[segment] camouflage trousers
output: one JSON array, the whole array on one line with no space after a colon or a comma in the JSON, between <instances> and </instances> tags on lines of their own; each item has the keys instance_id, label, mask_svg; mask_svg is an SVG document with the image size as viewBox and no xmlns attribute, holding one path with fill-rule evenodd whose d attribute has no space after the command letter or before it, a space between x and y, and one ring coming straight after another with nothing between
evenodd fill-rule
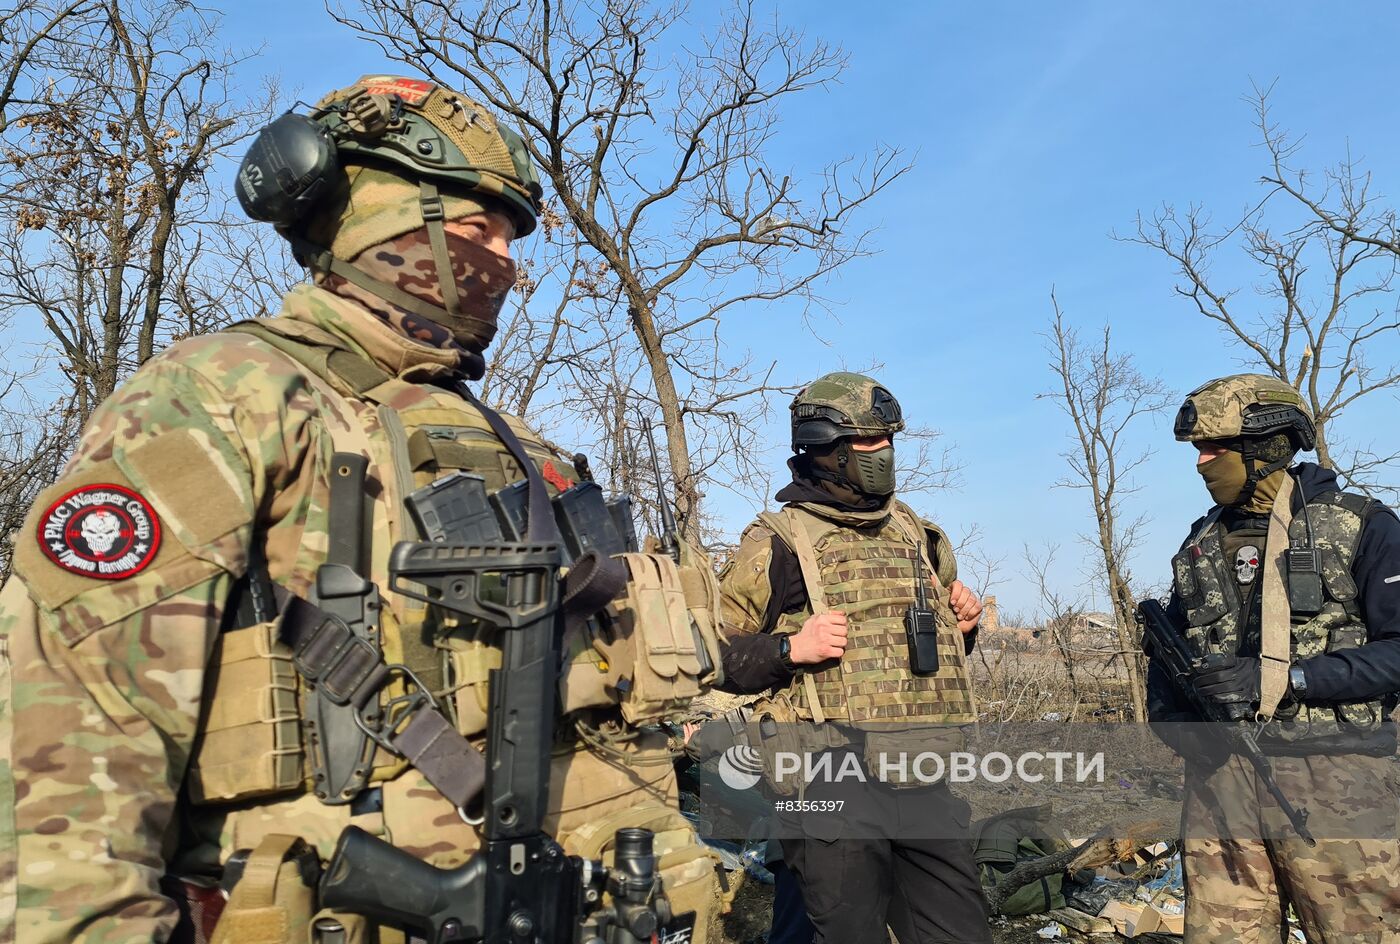
<instances>
[{"instance_id":1,"label":"camouflage trousers","mask_svg":"<svg viewBox=\"0 0 1400 944\"><path fill-rule=\"evenodd\" d=\"M1183 861L1186 890L1186 944L1271 944L1288 940L1287 910L1291 904L1309 944L1376 944L1400 941L1400 845L1397 841L1397 804L1392 782L1396 763L1390 758L1343 755L1274 758L1275 775L1285 796L1309 815L1308 825L1319 842L1310 848L1295 832L1248 762L1234 755L1212 772L1189 770L1183 817Z\"/></svg>"}]
</instances>

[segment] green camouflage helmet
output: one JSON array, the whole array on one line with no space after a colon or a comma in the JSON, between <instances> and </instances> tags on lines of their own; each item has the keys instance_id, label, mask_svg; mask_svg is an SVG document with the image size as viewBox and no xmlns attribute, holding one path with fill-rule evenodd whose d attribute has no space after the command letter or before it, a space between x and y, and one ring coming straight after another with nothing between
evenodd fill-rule
<instances>
[{"instance_id":1,"label":"green camouflage helmet","mask_svg":"<svg viewBox=\"0 0 1400 944\"><path fill-rule=\"evenodd\" d=\"M387 162L404 170L411 179L428 179L447 186L448 192L482 195L502 201L515 222L517 237L526 235L535 229L542 189L523 140L511 130L500 125L483 105L430 81L386 75L366 75L352 85L326 95L316 105L311 117L331 131L342 159L367 163Z\"/></svg>"},{"instance_id":2,"label":"green camouflage helmet","mask_svg":"<svg viewBox=\"0 0 1400 944\"><path fill-rule=\"evenodd\" d=\"M1237 374L1209 381L1188 394L1177 414L1174 425L1175 439L1184 442L1219 441L1229 442L1241 438L1260 438L1279 433L1286 434L1294 446L1301 451L1311 450L1315 444L1315 426L1304 399L1294 387L1274 376L1261 374Z\"/></svg>"},{"instance_id":3,"label":"green camouflage helmet","mask_svg":"<svg viewBox=\"0 0 1400 944\"><path fill-rule=\"evenodd\" d=\"M869 377L849 372L836 372L822 376L808 385L796 395L790 407L793 452L805 447L828 444L843 437L892 435L904 429L905 425L899 403L888 390Z\"/></svg>"}]
</instances>

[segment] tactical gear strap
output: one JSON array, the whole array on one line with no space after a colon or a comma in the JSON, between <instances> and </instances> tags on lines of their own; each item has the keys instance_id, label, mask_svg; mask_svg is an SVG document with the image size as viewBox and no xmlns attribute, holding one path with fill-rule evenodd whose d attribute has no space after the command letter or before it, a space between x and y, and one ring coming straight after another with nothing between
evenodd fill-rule
<instances>
[{"instance_id":1,"label":"tactical gear strap","mask_svg":"<svg viewBox=\"0 0 1400 944\"><path fill-rule=\"evenodd\" d=\"M800 568L812 611L814 616L829 611L820 578L820 571L811 539L801 515L795 508L788 506L784 510L793 539L794 549ZM816 723L825 723L826 717L820 703L815 679L810 671L803 671L802 675L810 710Z\"/></svg>"},{"instance_id":2,"label":"tactical gear strap","mask_svg":"<svg viewBox=\"0 0 1400 944\"><path fill-rule=\"evenodd\" d=\"M298 258L313 271L334 274L393 305L434 322L441 322L445 310L428 303L386 282L374 278L348 262L335 257L329 249L314 244L302 237L288 234L288 238ZM430 227L430 232L436 230L445 250L445 239L439 222L436 227ZM449 263L448 272L452 271Z\"/></svg>"},{"instance_id":3,"label":"tactical gear strap","mask_svg":"<svg viewBox=\"0 0 1400 944\"><path fill-rule=\"evenodd\" d=\"M1289 529L1293 516L1291 507L1295 483L1292 475L1286 475L1274 500L1266 541L1267 560L1263 569L1262 584L1259 721L1270 721L1287 692L1289 681L1291 626L1291 608L1285 580L1287 551L1290 545Z\"/></svg>"},{"instance_id":4,"label":"tactical gear strap","mask_svg":"<svg viewBox=\"0 0 1400 944\"><path fill-rule=\"evenodd\" d=\"M347 626L306 601L281 590L286 615L283 625L283 639L293 650L296 670L335 703L355 710L358 724L384 749L408 760L447 800L464 809L481 791L485 777L485 761L479 750L450 725L412 672L400 665L386 665L377 651L355 636ZM394 701L379 715L379 693L400 673L412 687L410 694Z\"/></svg>"},{"instance_id":5,"label":"tactical gear strap","mask_svg":"<svg viewBox=\"0 0 1400 944\"><path fill-rule=\"evenodd\" d=\"M459 324L464 320L460 299L446 240L443 202L436 184L424 177L420 182L420 208L424 224L427 229L440 289L442 293L445 309L454 325Z\"/></svg>"},{"instance_id":6,"label":"tactical gear strap","mask_svg":"<svg viewBox=\"0 0 1400 944\"><path fill-rule=\"evenodd\" d=\"M928 535L921 522L903 512L902 506L896 503L891 509L891 514L896 524L919 552L919 567L928 566L930 582L936 594L943 588L930 552ZM919 594L923 594L922 581L920 579L918 589Z\"/></svg>"},{"instance_id":7,"label":"tactical gear strap","mask_svg":"<svg viewBox=\"0 0 1400 944\"><path fill-rule=\"evenodd\" d=\"M561 539L544 479L526 452L522 443L501 415L478 400L465 383L458 383L457 392L478 410L519 465L528 483L528 510L526 534L524 538L527 542L558 543Z\"/></svg>"}]
</instances>

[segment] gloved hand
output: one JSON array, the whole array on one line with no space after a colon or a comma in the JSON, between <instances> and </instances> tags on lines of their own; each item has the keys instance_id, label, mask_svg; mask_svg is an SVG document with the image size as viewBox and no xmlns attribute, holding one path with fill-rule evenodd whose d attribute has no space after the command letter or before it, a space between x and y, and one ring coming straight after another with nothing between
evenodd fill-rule
<instances>
[{"instance_id":1,"label":"gloved hand","mask_svg":"<svg viewBox=\"0 0 1400 944\"><path fill-rule=\"evenodd\" d=\"M1199 694L1204 698L1222 706L1239 705L1249 709L1258 704L1260 696L1260 660L1256 657L1243 657L1235 655L1215 654L1203 657L1194 667L1193 681Z\"/></svg>"}]
</instances>

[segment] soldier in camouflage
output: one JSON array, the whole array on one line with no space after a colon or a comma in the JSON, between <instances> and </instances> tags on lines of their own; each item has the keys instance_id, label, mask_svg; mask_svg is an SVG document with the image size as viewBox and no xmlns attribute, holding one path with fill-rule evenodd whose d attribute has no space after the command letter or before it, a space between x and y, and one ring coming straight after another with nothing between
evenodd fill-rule
<instances>
[{"instance_id":1,"label":"soldier in camouflage","mask_svg":"<svg viewBox=\"0 0 1400 944\"><path fill-rule=\"evenodd\" d=\"M395 541L420 539L403 503L409 493L457 470L474 473L490 492L526 478L555 495L578 478L523 421L497 415L473 399L463 380L480 377L503 300L516 279L509 244L535 228L540 190L522 142L471 99L423 80L370 75L326 97L307 115L285 115L258 139L239 173L239 197L251 214L276 222L313 278L288 294L277 317L180 342L148 362L97 410L57 482L40 497L16 542L14 576L0 595L0 942L394 942L405 936L350 915L317 913L313 874L351 823L439 867L458 866L480 844L478 830L414 760L362 741L349 725L355 776L339 794L329 789L324 757L334 739L312 699L330 697L298 674L284 641L286 601L319 600L318 569L335 559L379 586L384 602L369 609L369 642L394 669L375 698L404 696L409 671L435 694L449 734L484 744L488 674L501 663L491 632L389 591L387 561ZM661 734L629 728L618 715L617 690L597 683L603 662L585 639L566 649L570 720L592 736L564 738L555 749L546 827L570 853L599 858L617 826L655 829L663 883L679 918L659 939L704 941L716 888L713 864L677 810L670 753ZM367 459L366 487L336 506L337 453ZM362 518L361 539L346 546L347 520ZM260 584L282 605L257 606Z\"/></svg>"},{"instance_id":2,"label":"soldier in camouflage","mask_svg":"<svg viewBox=\"0 0 1400 944\"><path fill-rule=\"evenodd\" d=\"M1400 857L1389 768L1397 743L1391 715L1400 692L1400 523L1390 509L1366 497L1340 490L1334 472L1293 458L1314 447L1314 423L1298 390L1270 375L1242 374L1210 381L1188 394L1175 420L1175 436L1197 447L1197 469L1216 505L1194 524L1173 564L1173 591L1167 612L1182 628L1199 658L1193 681L1201 694L1223 706L1242 705L1260 718L1260 742L1290 803L1307 810L1317 845L1312 848L1292 830L1244 757L1223 754L1222 740L1169 725L1174 743L1188 756L1188 787L1183 820L1189 942L1274 942L1288 940L1287 910L1290 904L1309 942L1375 942L1400 940ZM1153 721L1197 721L1158 662L1149 661L1148 710Z\"/></svg>"},{"instance_id":3,"label":"soldier in camouflage","mask_svg":"<svg viewBox=\"0 0 1400 944\"><path fill-rule=\"evenodd\" d=\"M957 579L954 555L946 535L895 498L894 436L905 427L900 405L889 391L869 377L843 372L825 375L804 388L791 403L793 480L776 494L783 511L763 514L743 532L740 545L721 574L726 687L733 692L770 692L756 713L811 734L804 744L824 744L837 756L855 751L869 769L869 747L882 732L935 724L958 725L976 720L966 659L982 609L976 595ZM862 814L844 806L844 820L803 816L800 835L783 837L784 856L799 885L818 942L883 941L889 925L903 944L990 941L986 908L967 836L968 807L942 784L898 788L872 778L861 797ZM903 622L914 607L926 611L929 654L936 650L936 664L915 672ZM951 825L952 836L921 838L895 826L901 814L917 807L929 820ZM821 800L828 785L806 784L803 799Z\"/></svg>"}]
</instances>

